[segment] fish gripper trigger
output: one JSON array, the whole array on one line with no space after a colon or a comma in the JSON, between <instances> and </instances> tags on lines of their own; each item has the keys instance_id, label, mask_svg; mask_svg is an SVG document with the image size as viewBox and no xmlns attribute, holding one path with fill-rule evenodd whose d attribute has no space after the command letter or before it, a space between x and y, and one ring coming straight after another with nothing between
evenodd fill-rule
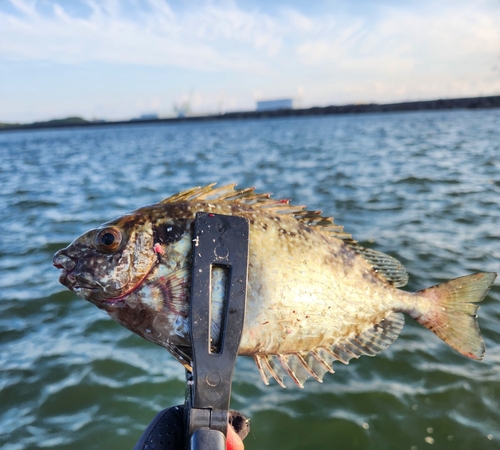
<instances>
[{"instance_id":1,"label":"fish gripper trigger","mask_svg":"<svg viewBox=\"0 0 500 450\"><path fill-rule=\"evenodd\" d=\"M247 288L248 265L249 226L247 218L200 212L195 217L193 235L190 310L190 332L192 351L192 373L186 371L187 381L186 403L189 449L196 450L208 448L222 450L226 448L225 439L227 433L229 408L232 380L244 323ZM213 298L216 288L223 293L223 304L214 304ZM219 314L215 311L219 306ZM217 322L217 317L223 318ZM219 328L219 333L213 332ZM216 271L218 278L214 278Z\"/></svg>"}]
</instances>

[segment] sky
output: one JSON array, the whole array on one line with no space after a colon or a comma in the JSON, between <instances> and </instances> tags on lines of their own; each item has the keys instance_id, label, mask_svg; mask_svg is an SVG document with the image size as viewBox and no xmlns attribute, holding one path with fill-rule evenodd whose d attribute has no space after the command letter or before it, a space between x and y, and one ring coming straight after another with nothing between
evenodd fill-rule
<instances>
[{"instance_id":1,"label":"sky","mask_svg":"<svg viewBox=\"0 0 500 450\"><path fill-rule=\"evenodd\" d=\"M500 0L417 0L404 2L396 0L296 0L292 1L244 0L211 1L193 0L187 2L164 0L0 0L0 122L20 123L76 116L88 119L120 120L153 113L163 117L175 116L177 107L188 104L192 114L213 114L254 109L257 100L293 98L295 108L356 103L384 103L429 99L500 95Z\"/></svg>"}]
</instances>

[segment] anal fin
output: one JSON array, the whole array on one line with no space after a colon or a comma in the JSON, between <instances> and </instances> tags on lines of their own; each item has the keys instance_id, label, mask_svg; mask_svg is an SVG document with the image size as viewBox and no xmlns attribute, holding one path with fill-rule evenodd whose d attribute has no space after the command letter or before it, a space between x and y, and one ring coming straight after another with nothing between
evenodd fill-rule
<instances>
[{"instance_id":1,"label":"anal fin","mask_svg":"<svg viewBox=\"0 0 500 450\"><path fill-rule=\"evenodd\" d=\"M338 360L346 364L353 358L358 358L363 355L374 356L384 350L395 341L404 325L404 317L402 313L392 312L381 321L381 322L366 330L357 336L345 339L333 345L331 349L334 354L338 356Z\"/></svg>"},{"instance_id":2,"label":"anal fin","mask_svg":"<svg viewBox=\"0 0 500 450\"><path fill-rule=\"evenodd\" d=\"M325 372L335 373L331 366L334 361L339 361L347 365L352 358L358 358L363 355L374 356L384 350L395 341L404 325L404 317L402 313L391 312L379 323L372 326L358 335L340 340L330 347L324 346L315 347L310 352L271 355L259 354L255 355L254 359L265 384L269 384L269 379L274 378L280 386L285 387L283 379L286 374L302 389L304 383L310 376L321 382Z\"/></svg>"},{"instance_id":3,"label":"anal fin","mask_svg":"<svg viewBox=\"0 0 500 450\"><path fill-rule=\"evenodd\" d=\"M302 388L305 381L311 377L315 378L317 381L322 382L322 377L327 370L311 355L314 362L310 361L309 354L291 353L289 354L265 355L255 355L254 359L264 382L267 386L269 383L269 379L274 378L281 387L286 388L283 379L285 375L289 376L298 387ZM321 367L320 370L317 366Z\"/></svg>"},{"instance_id":4,"label":"anal fin","mask_svg":"<svg viewBox=\"0 0 500 450\"><path fill-rule=\"evenodd\" d=\"M279 363L277 363L275 359L277 355L263 355L257 354L253 357L259 370L261 376L265 384L269 386L269 379L274 378L280 386L284 388L286 387L283 381L285 374Z\"/></svg>"}]
</instances>

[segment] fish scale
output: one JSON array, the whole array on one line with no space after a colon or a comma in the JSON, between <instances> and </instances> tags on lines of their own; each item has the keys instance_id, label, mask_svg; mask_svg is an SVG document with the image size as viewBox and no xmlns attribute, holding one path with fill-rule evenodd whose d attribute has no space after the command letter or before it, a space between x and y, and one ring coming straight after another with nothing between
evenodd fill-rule
<instances>
[{"instance_id":1,"label":"fish scale","mask_svg":"<svg viewBox=\"0 0 500 450\"><path fill-rule=\"evenodd\" d=\"M413 293L401 291L409 277L401 263L391 256L363 247L329 217L323 217L320 211L306 211L303 206L292 206L288 200L275 200L250 188L235 190L233 185L218 187L212 184L179 192L157 204L144 207L102 225L84 234L54 256L54 265L63 270L60 281L76 293L105 311L116 321L142 337L166 348L189 370L191 355L188 319L191 257L193 245L192 225L197 212L236 215L248 219L250 226L247 306L239 354L253 357L264 382L274 379L284 388L284 378L288 375L300 388L309 377L321 381L325 373L332 372L335 360L345 364L363 355L375 356L396 340L404 324L404 313L408 314L462 354L474 359L482 359L484 346L477 323L478 302L483 299L496 277L494 273L473 274ZM223 278L213 280L219 293ZM217 341L218 328L211 330Z\"/></svg>"}]
</instances>

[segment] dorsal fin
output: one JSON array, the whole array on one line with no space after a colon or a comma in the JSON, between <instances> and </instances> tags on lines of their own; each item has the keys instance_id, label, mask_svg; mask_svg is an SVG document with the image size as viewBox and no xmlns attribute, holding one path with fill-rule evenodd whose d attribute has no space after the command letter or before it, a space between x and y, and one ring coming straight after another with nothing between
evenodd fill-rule
<instances>
[{"instance_id":1,"label":"dorsal fin","mask_svg":"<svg viewBox=\"0 0 500 450\"><path fill-rule=\"evenodd\" d=\"M384 350L397 339L404 324L404 317L402 313L391 312L379 323L369 328L357 336L350 337L337 342L330 347L319 346L306 353L299 353L271 355L257 354L254 359L265 384L269 384L269 379L274 378L280 386L285 387L283 380L285 375L289 375L297 385L302 388L305 381L311 376L321 382L323 377L326 372L334 373L332 366L333 361L339 361L347 365L352 358L358 358L363 355L374 356Z\"/></svg>"},{"instance_id":2,"label":"dorsal fin","mask_svg":"<svg viewBox=\"0 0 500 450\"><path fill-rule=\"evenodd\" d=\"M408 275L402 263L396 259L384 253L371 249L364 248L355 241L349 241L345 243L358 254L371 264L374 269L389 283L396 287L402 287L406 285L408 281Z\"/></svg>"},{"instance_id":3,"label":"dorsal fin","mask_svg":"<svg viewBox=\"0 0 500 450\"><path fill-rule=\"evenodd\" d=\"M171 196L160 202L162 203L171 203L184 201L188 201L198 199L207 193L215 191L211 188L217 183L212 183L203 187L198 186L178 193ZM232 188L236 185L228 185L230 186L225 186L225 188Z\"/></svg>"},{"instance_id":4,"label":"dorsal fin","mask_svg":"<svg viewBox=\"0 0 500 450\"><path fill-rule=\"evenodd\" d=\"M288 200L279 200L271 199L270 193L255 193L254 187L239 190L235 189L235 184L226 185L218 188L214 188L216 182L205 186L192 188L181 192L164 199L161 203L171 203L184 201L203 200L221 200L246 204L251 205L255 205L264 209L268 212L279 214L286 214L309 226L318 227L335 237L342 239L352 239L351 235L344 232L342 226L335 224L332 217L325 217L321 215L321 211L312 211L304 210L305 206L298 206L290 205Z\"/></svg>"},{"instance_id":5,"label":"dorsal fin","mask_svg":"<svg viewBox=\"0 0 500 450\"><path fill-rule=\"evenodd\" d=\"M160 203L170 203L183 201L204 200L220 200L255 205L271 213L290 215L300 222L312 227L316 227L336 238L341 239L353 250L373 266L374 270L389 283L396 287L404 287L408 280L407 272L399 261L389 255L370 249L366 249L353 240L351 235L345 232L342 226L335 224L332 217L325 217L321 215L321 211L307 211L304 206L289 205L289 200L273 200L269 193L257 194L254 187L239 190L235 189L236 183L214 188L216 182L202 187L197 187L183 191L165 199Z\"/></svg>"}]
</instances>

